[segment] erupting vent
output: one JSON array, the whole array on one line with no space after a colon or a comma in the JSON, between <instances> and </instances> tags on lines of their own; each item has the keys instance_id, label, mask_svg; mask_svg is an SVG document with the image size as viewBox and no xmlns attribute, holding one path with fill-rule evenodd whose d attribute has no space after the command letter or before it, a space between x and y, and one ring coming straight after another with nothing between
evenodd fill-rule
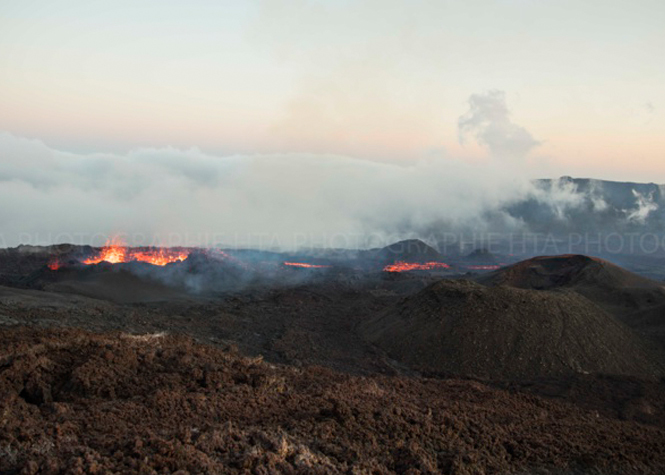
<instances>
[{"instance_id":1,"label":"erupting vent","mask_svg":"<svg viewBox=\"0 0 665 475\"><path fill-rule=\"evenodd\" d=\"M123 263L135 261L144 262L154 265L163 266L170 263L184 261L188 256L188 252L176 251L165 248L157 248L144 251L136 251L129 248L123 243L117 240L112 240L105 245L97 256L84 260L83 264L97 264L103 262L114 263Z\"/></svg>"},{"instance_id":2,"label":"erupting vent","mask_svg":"<svg viewBox=\"0 0 665 475\"><path fill-rule=\"evenodd\" d=\"M82 261L83 264L90 265L106 262L112 264L134 262L143 262L158 266L164 266L170 263L183 261L188 258L189 253L181 250L174 250L166 248L154 248L146 250L135 250L128 247L121 241L117 239L111 239L106 244L96 256L88 258ZM56 270L62 266L57 259L48 264L49 269Z\"/></svg>"}]
</instances>

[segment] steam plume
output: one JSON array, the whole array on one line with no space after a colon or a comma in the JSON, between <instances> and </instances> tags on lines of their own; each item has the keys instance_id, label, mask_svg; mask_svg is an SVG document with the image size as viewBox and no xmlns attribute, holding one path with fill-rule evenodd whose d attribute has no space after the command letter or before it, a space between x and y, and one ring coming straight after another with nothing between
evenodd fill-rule
<instances>
[{"instance_id":1,"label":"steam plume","mask_svg":"<svg viewBox=\"0 0 665 475\"><path fill-rule=\"evenodd\" d=\"M564 223L578 209L606 213L612 208L598 191L580 190L571 180L556 181L545 187L534 184L525 172L524 158L540 143L523 127L512 122L503 91L493 91L471 95L468 112L458 119L460 137L472 136L489 149L491 158L480 165L450 158L427 159L401 166L333 155L293 154L214 156L197 149L145 148L122 154L100 153L85 155L57 151L38 141L0 132L0 223L0 248L24 243L43 244L62 242L102 244L108 236L123 232L129 245L226 245L293 248L303 245L343 247L366 247L400 237L413 237L432 229L452 231L463 229L478 231L523 230L530 224L523 214L512 212L520 202L533 202L540 207L535 220L543 223L542 215ZM655 197L636 190L631 205L622 207L623 216L636 223L645 223L658 208Z\"/></svg>"}]
</instances>

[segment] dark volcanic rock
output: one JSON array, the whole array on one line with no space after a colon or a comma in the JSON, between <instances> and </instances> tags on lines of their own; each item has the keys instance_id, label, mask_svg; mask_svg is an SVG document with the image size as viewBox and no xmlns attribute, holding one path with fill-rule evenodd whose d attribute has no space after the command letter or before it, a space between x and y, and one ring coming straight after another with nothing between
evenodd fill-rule
<instances>
[{"instance_id":1,"label":"dark volcanic rock","mask_svg":"<svg viewBox=\"0 0 665 475\"><path fill-rule=\"evenodd\" d=\"M476 281L489 286L504 285L518 288L540 290L567 289L584 296L630 325L638 322L641 313L665 306L665 289L662 283L640 276L602 259L580 255L560 255L535 257L477 278Z\"/></svg>"},{"instance_id":2,"label":"dark volcanic rock","mask_svg":"<svg viewBox=\"0 0 665 475\"><path fill-rule=\"evenodd\" d=\"M504 379L589 373L605 373L657 378L663 374L662 364L650 345L613 317L587 299L573 292L534 291L500 286L489 288L473 282L443 280L406 299L396 308L383 315L371 318L360 326L361 332L395 358L416 369L447 374L472 375L484 378Z\"/></svg>"},{"instance_id":3,"label":"dark volcanic rock","mask_svg":"<svg viewBox=\"0 0 665 475\"><path fill-rule=\"evenodd\" d=\"M614 473L657 474L665 469L665 430L661 427L613 418L592 410L526 393L494 389L473 381L350 376L315 367L299 369L272 365L219 349L195 344L187 338L158 335L92 334L76 330L13 330L0 330L3 345L0 354L0 473L439 473L462 474L493 473Z\"/></svg>"},{"instance_id":4,"label":"dark volcanic rock","mask_svg":"<svg viewBox=\"0 0 665 475\"><path fill-rule=\"evenodd\" d=\"M557 256L541 256L525 260L492 273L479 277L478 281L486 285L507 285L513 287L528 289L545 290L564 287L573 288L588 287L593 286L610 290L616 290L622 288L662 288L662 284L637 275L602 259L583 255L559 255Z\"/></svg>"},{"instance_id":5,"label":"dark volcanic rock","mask_svg":"<svg viewBox=\"0 0 665 475\"><path fill-rule=\"evenodd\" d=\"M405 262L425 262L440 261L443 257L438 251L421 240L416 239L412 239L398 242L385 247L375 252L374 258L382 263L386 264L400 261Z\"/></svg>"},{"instance_id":6,"label":"dark volcanic rock","mask_svg":"<svg viewBox=\"0 0 665 475\"><path fill-rule=\"evenodd\" d=\"M465 263L493 265L498 264L498 260L495 255L485 248L481 248L473 251L464 258Z\"/></svg>"},{"instance_id":7,"label":"dark volcanic rock","mask_svg":"<svg viewBox=\"0 0 665 475\"><path fill-rule=\"evenodd\" d=\"M566 209L565 219L560 219L560 210L546 199L542 200L535 196L510 205L505 211L513 217L523 222L531 231L566 235L569 232L611 233L616 232L651 232L662 233L665 228L665 201L663 197L663 186L652 183L617 182L593 179L563 177L556 179L535 180L534 184L547 196L563 193L576 198L576 206ZM635 220L635 215L641 208L643 213L645 205L650 206L650 211Z\"/></svg>"}]
</instances>

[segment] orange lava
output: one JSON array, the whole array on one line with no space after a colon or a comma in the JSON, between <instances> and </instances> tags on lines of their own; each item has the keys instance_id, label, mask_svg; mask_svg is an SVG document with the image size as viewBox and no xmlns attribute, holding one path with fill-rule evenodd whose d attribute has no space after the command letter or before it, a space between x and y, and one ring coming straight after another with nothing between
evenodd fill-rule
<instances>
[{"instance_id":1,"label":"orange lava","mask_svg":"<svg viewBox=\"0 0 665 475\"><path fill-rule=\"evenodd\" d=\"M283 264L287 266L297 267L304 268L327 268L331 266L327 265L317 265L305 263L289 262L284 262Z\"/></svg>"},{"instance_id":2,"label":"orange lava","mask_svg":"<svg viewBox=\"0 0 665 475\"><path fill-rule=\"evenodd\" d=\"M168 250L170 249L159 248L157 249L145 252L137 252L132 254L132 260L149 263L153 265L162 266L170 263L183 261L188 258L188 253Z\"/></svg>"},{"instance_id":3,"label":"orange lava","mask_svg":"<svg viewBox=\"0 0 665 475\"><path fill-rule=\"evenodd\" d=\"M60 262L56 259L55 261L50 262L47 266L50 270L54 271L58 270L61 266Z\"/></svg>"},{"instance_id":4,"label":"orange lava","mask_svg":"<svg viewBox=\"0 0 665 475\"><path fill-rule=\"evenodd\" d=\"M165 248L157 248L144 251L135 251L129 248L119 240L113 239L106 244L97 256L81 261L85 264L89 265L104 262L113 264L130 262L134 261L145 262L153 265L162 266L175 262L184 261L188 256L188 252L177 251Z\"/></svg>"},{"instance_id":5,"label":"orange lava","mask_svg":"<svg viewBox=\"0 0 665 475\"><path fill-rule=\"evenodd\" d=\"M108 241L97 256L83 260L83 264L91 265L105 262L114 264L118 263L129 262L128 255L128 250L126 246L118 240L114 239Z\"/></svg>"},{"instance_id":6,"label":"orange lava","mask_svg":"<svg viewBox=\"0 0 665 475\"><path fill-rule=\"evenodd\" d=\"M448 264L440 262L415 263L411 263L399 261L384 267L383 271L388 272L402 272L418 270L427 270L448 269L451 267Z\"/></svg>"}]
</instances>

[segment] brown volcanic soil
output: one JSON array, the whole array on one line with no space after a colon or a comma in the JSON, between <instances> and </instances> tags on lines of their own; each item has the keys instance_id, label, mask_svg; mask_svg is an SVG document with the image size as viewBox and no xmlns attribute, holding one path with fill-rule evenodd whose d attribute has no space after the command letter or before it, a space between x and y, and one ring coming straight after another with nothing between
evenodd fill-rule
<instances>
[{"instance_id":1,"label":"brown volcanic soil","mask_svg":"<svg viewBox=\"0 0 665 475\"><path fill-rule=\"evenodd\" d=\"M97 272L82 272L77 275L72 271L73 277L44 285L44 289L50 292L76 295L118 303L135 303L162 302L188 298L187 292L182 289L171 287L156 281L142 278L126 270Z\"/></svg>"},{"instance_id":2,"label":"brown volcanic soil","mask_svg":"<svg viewBox=\"0 0 665 475\"><path fill-rule=\"evenodd\" d=\"M663 284L635 274L602 259L579 255L561 255L536 257L478 277L476 281L486 285L505 285L524 289L547 290L558 288L570 289L586 297L623 320L630 324L635 318L624 318L628 315L647 310L659 305L665 305L665 291Z\"/></svg>"},{"instance_id":3,"label":"brown volcanic soil","mask_svg":"<svg viewBox=\"0 0 665 475\"><path fill-rule=\"evenodd\" d=\"M613 317L585 298L573 292L534 291L500 286L489 288L473 282L443 280L406 299L396 308L362 323L359 329L368 339L383 348L393 357L416 369L447 374L461 374L494 379L519 379L547 376L560 376L582 373L616 374L658 379L664 374L662 360L654 348Z\"/></svg>"},{"instance_id":4,"label":"brown volcanic soil","mask_svg":"<svg viewBox=\"0 0 665 475\"><path fill-rule=\"evenodd\" d=\"M404 275L404 279L357 283L348 286L329 282L292 288L253 290L216 299L169 300L165 302L120 304L74 295L32 290L0 287L0 325L20 324L47 327L74 327L97 331L119 330L132 333L162 332L189 334L199 341L226 347L234 343L247 355L263 355L271 361L301 365L323 365L349 372L394 374L405 371L400 365L386 357L384 352L367 343L354 329L356 324L367 315L382 311L398 302L401 296L421 289L433 281L426 279L411 279Z\"/></svg>"},{"instance_id":5,"label":"brown volcanic soil","mask_svg":"<svg viewBox=\"0 0 665 475\"><path fill-rule=\"evenodd\" d=\"M471 381L351 376L316 367L301 369L272 365L178 337L153 335L140 337L117 333L100 335L76 330L41 330L17 328L0 332L4 344L0 354L0 470L4 473L128 473L322 473L662 473L665 468L665 430L661 427L614 419L598 412L528 394L496 389Z\"/></svg>"}]
</instances>

